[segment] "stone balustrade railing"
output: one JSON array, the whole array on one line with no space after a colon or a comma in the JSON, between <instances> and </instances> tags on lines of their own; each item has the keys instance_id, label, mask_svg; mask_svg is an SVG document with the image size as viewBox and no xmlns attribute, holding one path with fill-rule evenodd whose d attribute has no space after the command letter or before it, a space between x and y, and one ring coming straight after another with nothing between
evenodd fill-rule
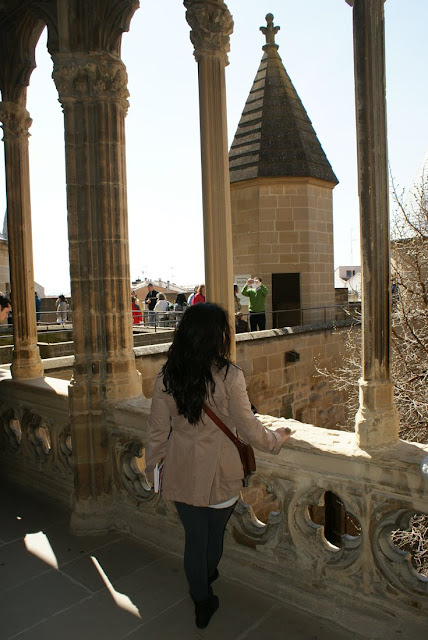
<instances>
[{"instance_id":1,"label":"stone balustrade railing","mask_svg":"<svg viewBox=\"0 0 428 640\"><path fill-rule=\"evenodd\" d=\"M357 447L354 433L325 429L295 422L296 433L278 456L263 454L257 457L257 473L243 493L228 526L221 571L230 578L250 584L268 593L358 631L363 621L371 631L366 637L379 638L388 637L389 624L399 616L401 625L412 624L421 638L428 619L428 578L415 570L410 554L395 546L391 535L394 530L407 528L413 513L428 513L428 481L421 472L421 463L428 454L428 446L400 441L397 446L370 454ZM48 378L43 381L18 382L3 380L0 386L0 466L7 477L71 505L73 488L72 443L68 422L67 382ZM146 425L151 400L139 399L109 403L106 409L112 456L113 480L110 501L113 505L111 529L123 531L174 552L181 553L183 544L182 529L173 506L151 491L144 476L144 452ZM338 523L338 541L329 540L326 531L326 496L334 494L342 504L342 525ZM274 428L284 420L261 415L262 422Z\"/></svg>"},{"instance_id":2,"label":"stone balustrade railing","mask_svg":"<svg viewBox=\"0 0 428 640\"><path fill-rule=\"evenodd\" d=\"M389 621L398 612L404 622L409 615L414 625L420 617L421 630L428 621L428 578L415 570L410 553L403 551L393 544L392 533L398 529L407 529L414 512L428 513L428 481L421 472L421 463L428 453L428 446L401 441L393 448L372 455L357 448L355 433L324 429L288 420L293 423L296 433L279 455L260 454L257 459L257 473L244 491L229 524L222 569L230 576L259 587L265 591L312 610L315 606L320 615L336 620L340 611L343 624L353 622L357 631L362 618L372 617L373 637L387 637ZM183 541L181 528L173 506L149 490L144 474L144 439L148 400L120 403L111 414L111 431L114 445L116 526L166 548L181 551ZM335 495L343 505L343 530L339 532L339 542L335 544L326 539L324 509L326 493ZM261 416L262 422L274 428L284 423L283 419Z\"/></svg>"},{"instance_id":3,"label":"stone balustrade railing","mask_svg":"<svg viewBox=\"0 0 428 640\"><path fill-rule=\"evenodd\" d=\"M73 487L72 447L69 410L68 388L70 384L66 381L52 378L43 378L27 381L17 381L7 378L0 381L0 464L3 476L21 485L42 493L68 505L70 504Z\"/></svg>"}]
</instances>

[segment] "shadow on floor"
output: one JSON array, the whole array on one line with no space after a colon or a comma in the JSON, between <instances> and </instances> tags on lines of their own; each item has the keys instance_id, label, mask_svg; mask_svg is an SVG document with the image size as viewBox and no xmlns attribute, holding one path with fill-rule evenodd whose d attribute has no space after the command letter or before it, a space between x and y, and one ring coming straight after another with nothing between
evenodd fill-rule
<instances>
[{"instance_id":1,"label":"shadow on floor","mask_svg":"<svg viewBox=\"0 0 428 640\"><path fill-rule=\"evenodd\" d=\"M201 631L194 626L193 606L189 597L181 559L149 545L116 533L102 536L76 537L68 532L69 513L59 506L33 496L13 487L3 485L0 495L0 637L4 640L15 638L22 640L120 640L124 639L191 640L199 638L229 640L257 640L261 635L268 640L356 640L356 636L302 611L287 606L254 590L229 582L221 577L216 583L215 591L220 600L220 608L213 618L207 630Z\"/></svg>"}]
</instances>

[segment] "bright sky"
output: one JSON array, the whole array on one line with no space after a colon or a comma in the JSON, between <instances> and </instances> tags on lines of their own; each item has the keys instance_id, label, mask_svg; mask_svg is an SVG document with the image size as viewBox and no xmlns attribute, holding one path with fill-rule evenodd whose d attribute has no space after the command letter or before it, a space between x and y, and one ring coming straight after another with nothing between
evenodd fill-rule
<instances>
[{"instance_id":1,"label":"bright sky","mask_svg":"<svg viewBox=\"0 0 428 640\"><path fill-rule=\"evenodd\" d=\"M197 70L181 0L163 0L159 2L142 2L131 23L131 31L123 36L122 54L129 76L130 107L126 121L129 223L131 276L168 279L179 284L193 284L204 280ZM276 37L283 62L306 109L325 152L340 182L334 191L335 264L360 264L355 128L352 32L352 10L343 0L230 0L227 4L234 18L235 27L231 38L230 65L226 68L229 144L232 139L262 57L265 39L258 29L265 24L265 14L271 12L281 29ZM44 32L37 48L37 69L33 72L28 93L28 109L33 120L30 142L31 181L35 279L51 294L69 293L69 281L63 131L63 116L51 76L52 63L46 51L46 36ZM387 0L385 4L386 26L389 157L393 175L402 187L409 187L428 146L428 86L426 79L428 4L425 0ZM0 212L5 211L4 160L0 152Z\"/></svg>"}]
</instances>

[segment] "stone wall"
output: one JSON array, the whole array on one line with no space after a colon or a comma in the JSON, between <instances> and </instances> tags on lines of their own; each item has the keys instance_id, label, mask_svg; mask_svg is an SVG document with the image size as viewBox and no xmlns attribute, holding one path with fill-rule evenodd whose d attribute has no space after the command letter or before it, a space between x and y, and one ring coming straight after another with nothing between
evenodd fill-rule
<instances>
[{"instance_id":1,"label":"stone wall","mask_svg":"<svg viewBox=\"0 0 428 640\"><path fill-rule=\"evenodd\" d=\"M250 489L243 491L227 527L221 570L229 579L253 586L263 592L309 611L317 610L325 619L334 620L359 637L381 640L394 636L423 638L428 620L428 581L413 569L410 554L405 554L392 543L391 532L397 529L406 529L414 512L426 513L426 485L420 473L421 462L428 453L427 446L401 441L394 447L369 454L358 448L355 434L289 421L288 425L297 431L277 456L257 452L257 473L250 479ZM110 415L115 477L114 518L116 528L177 553L182 553L183 533L174 506L149 490L143 472L146 422L148 407L147 399L118 403ZM356 523L354 533L339 530L337 544L327 538L327 495L331 492L338 497L346 514ZM269 427L285 426L283 420L261 415L261 420ZM314 519L315 508L322 512L323 517Z\"/></svg>"},{"instance_id":2,"label":"stone wall","mask_svg":"<svg viewBox=\"0 0 428 640\"><path fill-rule=\"evenodd\" d=\"M344 349L345 337L351 326L345 323L342 327L334 328L330 325L315 325L303 328L266 330L261 332L237 335L237 363L244 371L250 400L260 413L281 417L292 418L323 427L333 428L344 423L343 394L333 389L327 379L317 374L316 367L318 362L322 368L332 369L341 359ZM169 345L135 348L137 368L141 374L144 397L151 398L155 376L164 363ZM354 326L352 330L360 332L359 326Z\"/></svg>"},{"instance_id":3,"label":"stone wall","mask_svg":"<svg viewBox=\"0 0 428 640\"><path fill-rule=\"evenodd\" d=\"M319 426L333 428L344 423L343 394L333 389L327 379L317 373L316 366L331 369L341 362L346 335L350 326L335 329L315 326L308 328L294 328L293 332L287 333L287 329L266 331L252 334L250 340L238 335L237 354L238 364L242 367L246 378L249 397L260 413L281 417L292 418ZM359 332L359 326L352 329Z\"/></svg>"},{"instance_id":4,"label":"stone wall","mask_svg":"<svg viewBox=\"0 0 428 640\"><path fill-rule=\"evenodd\" d=\"M73 470L71 432L69 409L68 382L49 378L26 381L15 381L4 375L0 385L0 465L3 476L17 484L38 492L66 505L71 506L74 479Z\"/></svg>"},{"instance_id":5,"label":"stone wall","mask_svg":"<svg viewBox=\"0 0 428 640\"><path fill-rule=\"evenodd\" d=\"M72 356L74 353L74 344L71 330L56 330L47 332L39 332L37 344L39 348L42 360L51 359L59 359L65 356ZM145 332L141 330L133 335L134 342L134 346L162 344L171 342L173 333L171 329L159 329L155 332ZM13 343L13 336L11 332L0 336L0 364L6 364L11 363L12 359ZM71 373L63 379L71 379ZM58 377L56 373L52 372L53 377Z\"/></svg>"},{"instance_id":6,"label":"stone wall","mask_svg":"<svg viewBox=\"0 0 428 640\"><path fill-rule=\"evenodd\" d=\"M271 292L272 274L300 274L300 300L301 308L326 307L335 305L334 289L332 194L332 185L321 180L302 178L259 179L231 184L231 197L233 233L234 268L235 276L259 274ZM315 321L323 319L314 311L310 319L306 313L306 320ZM267 299L267 312L272 311L272 294Z\"/></svg>"}]
</instances>

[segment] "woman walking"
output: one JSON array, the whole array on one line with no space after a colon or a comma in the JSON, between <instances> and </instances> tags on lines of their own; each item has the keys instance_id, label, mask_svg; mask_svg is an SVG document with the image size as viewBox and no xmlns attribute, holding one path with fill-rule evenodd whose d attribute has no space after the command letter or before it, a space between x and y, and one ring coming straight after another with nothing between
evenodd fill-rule
<instances>
[{"instance_id":1,"label":"woman walking","mask_svg":"<svg viewBox=\"0 0 428 640\"><path fill-rule=\"evenodd\" d=\"M62 293L57 299L55 304L57 313L57 323L60 324L65 325L67 318L67 314L68 304L65 297Z\"/></svg>"},{"instance_id":2,"label":"woman walking","mask_svg":"<svg viewBox=\"0 0 428 640\"><path fill-rule=\"evenodd\" d=\"M154 466L164 458L163 497L174 501L185 532L184 567L195 609L197 627L205 628L219 605L218 597L213 594L211 585L218 576L217 566L222 555L224 530L242 489L243 469L237 448L203 410L204 402L235 434L237 425L241 437L261 451L278 453L290 434L290 429L269 430L253 414L246 390L243 371L229 360L230 342L229 324L225 311L214 303L192 305L185 313L178 327L165 364L155 382L146 451L146 475L152 482Z\"/></svg>"}]
</instances>

